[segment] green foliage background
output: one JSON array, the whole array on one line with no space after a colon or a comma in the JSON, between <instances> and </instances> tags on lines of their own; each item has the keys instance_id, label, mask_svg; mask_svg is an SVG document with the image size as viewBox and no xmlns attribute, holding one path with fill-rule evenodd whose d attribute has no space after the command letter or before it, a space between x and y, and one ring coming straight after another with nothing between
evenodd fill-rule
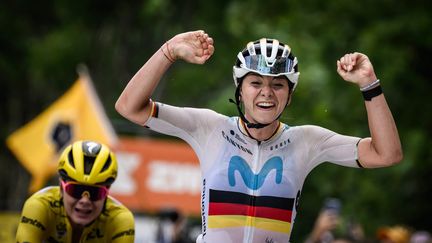
<instances>
[{"instance_id":1,"label":"green foliage background","mask_svg":"<svg viewBox=\"0 0 432 243\"><path fill-rule=\"evenodd\" d=\"M431 190L432 166L432 115L429 96L432 89L431 75L432 33L431 2L419 0L330 0L326 1L314 0L266 0L173 1L165 0L129 1L89 1L45 0L40 1L8 0L0 2L0 128L0 138L4 141L9 134L32 119L64 92L77 77L76 66L83 62L89 69L98 93L119 135L156 136L123 119L114 110L115 101L130 78L165 41L176 33L203 28L214 38L216 51L211 60L203 66L178 62L169 71L154 95L154 99L180 106L208 107L228 115L236 115L235 107L227 101L233 96L232 69L236 54L249 41L265 37L276 38L289 44L298 58L301 75L300 82L292 101L283 116L283 121L291 125L312 124L323 126L340 133L358 136L369 136L364 106L358 88L343 81L336 74L336 60L347 52L360 51L369 56L379 77L398 126L403 145L405 158L401 164L390 168L370 170L353 169L324 164L312 172L305 183L299 211L293 233L293 242L299 241L309 232L324 199L329 196L341 198L343 205L343 216L360 222L372 237L379 226L402 224L418 229L432 230ZM19 210L25 198L29 176L4 144L0 148L0 210Z\"/></svg>"}]
</instances>

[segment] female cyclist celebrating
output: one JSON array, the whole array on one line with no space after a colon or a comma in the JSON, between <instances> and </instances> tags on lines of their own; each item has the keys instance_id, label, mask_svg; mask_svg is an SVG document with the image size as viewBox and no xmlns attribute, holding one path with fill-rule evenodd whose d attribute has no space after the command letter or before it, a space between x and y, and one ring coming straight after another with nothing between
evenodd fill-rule
<instances>
[{"instance_id":1,"label":"female cyclist celebrating","mask_svg":"<svg viewBox=\"0 0 432 243\"><path fill-rule=\"evenodd\" d=\"M395 123L380 87L379 81L367 56L360 53L347 54L337 61L337 71L342 78L359 86L364 96L371 136L367 138L345 136L317 126L290 126L279 121L280 115L289 104L298 82L299 75L297 58L292 54L290 47L274 39L263 39L248 43L245 49L238 53L236 62L233 68L234 83L236 87L234 103L238 106L239 117L228 117L208 109L182 108L155 102L150 99L153 91L171 64L180 59L190 63L203 64L211 57L214 51L213 39L201 30L178 34L164 44L144 65L129 82L116 103L116 110L129 120L158 132L178 137L189 143L196 153L200 161L202 177L202 233L197 242L288 242L291 234L301 190L306 176L315 167L323 162L328 161L345 166L370 168L389 166L402 160L402 150Z\"/></svg>"}]
</instances>

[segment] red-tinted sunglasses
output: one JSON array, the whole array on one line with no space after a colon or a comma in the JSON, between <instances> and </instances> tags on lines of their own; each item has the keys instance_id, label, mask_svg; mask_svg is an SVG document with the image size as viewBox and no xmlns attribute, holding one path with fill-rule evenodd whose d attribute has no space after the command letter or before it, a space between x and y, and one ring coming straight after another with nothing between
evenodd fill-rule
<instances>
[{"instance_id":1,"label":"red-tinted sunglasses","mask_svg":"<svg viewBox=\"0 0 432 243\"><path fill-rule=\"evenodd\" d=\"M109 190L107 187L103 186L95 186L85 185L74 182L65 182L61 179L61 184L63 189L67 194L76 199L80 199L84 196L86 196L92 201L97 201L105 198L108 194Z\"/></svg>"}]
</instances>

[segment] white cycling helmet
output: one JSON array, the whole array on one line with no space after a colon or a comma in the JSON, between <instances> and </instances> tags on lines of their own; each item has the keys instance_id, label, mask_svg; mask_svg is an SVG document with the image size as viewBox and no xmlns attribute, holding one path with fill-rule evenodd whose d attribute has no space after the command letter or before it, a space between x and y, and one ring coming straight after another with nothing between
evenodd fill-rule
<instances>
[{"instance_id":1,"label":"white cycling helmet","mask_svg":"<svg viewBox=\"0 0 432 243\"><path fill-rule=\"evenodd\" d=\"M240 83L245 75L251 72L264 76L284 76L288 79L289 91L291 94L297 86L299 76L297 59L291 52L291 48L275 39L263 38L254 42L249 42L244 50L238 53L236 62L233 68L233 77L236 87L235 96L235 100L230 99L230 101L236 105L239 115L249 128L262 128L270 124L250 123L246 118L241 108L240 91ZM279 114L278 120L281 114Z\"/></svg>"},{"instance_id":2,"label":"white cycling helmet","mask_svg":"<svg viewBox=\"0 0 432 243\"><path fill-rule=\"evenodd\" d=\"M238 86L241 80L247 73L252 72L265 76L286 76L288 80L292 83L292 88L291 93L297 85L299 76L297 58L291 53L291 49L288 45L281 43L275 39L263 38L254 42L249 42L244 50L238 53L236 62L233 68L233 76L235 85Z\"/></svg>"}]
</instances>

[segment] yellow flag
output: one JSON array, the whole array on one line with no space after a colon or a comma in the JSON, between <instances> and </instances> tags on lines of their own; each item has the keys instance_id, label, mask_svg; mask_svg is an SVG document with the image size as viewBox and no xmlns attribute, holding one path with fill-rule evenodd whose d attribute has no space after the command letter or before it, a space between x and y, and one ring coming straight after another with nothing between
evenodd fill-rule
<instances>
[{"instance_id":1,"label":"yellow flag","mask_svg":"<svg viewBox=\"0 0 432 243\"><path fill-rule=\"evenodd\" d=\"M43 187L47 179L56 173L57 161L59 155L64 147L77 140L95 140L113 147L117 141L117 137L95 91L88 75L80 75L79 78L68 91L34 119L10 135L7 139L7 145L22 164L32 174L32 180L29 190L31 194Z\"/></svg>"}]
</instances>

